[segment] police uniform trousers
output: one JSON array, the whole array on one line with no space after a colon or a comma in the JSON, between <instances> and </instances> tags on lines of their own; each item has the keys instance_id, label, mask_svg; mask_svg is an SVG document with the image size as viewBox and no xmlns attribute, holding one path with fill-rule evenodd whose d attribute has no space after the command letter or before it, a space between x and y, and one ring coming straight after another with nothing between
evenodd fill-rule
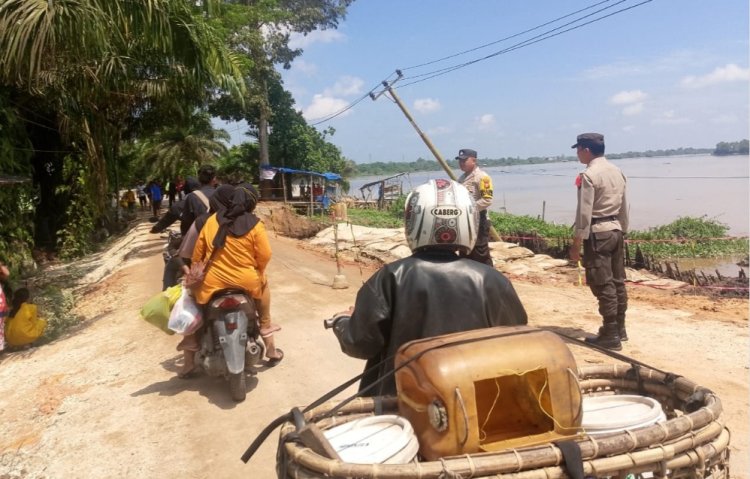
<instances>
[{"instance_id":1,"label":"police uniform trousers","mask_svg":"<svg viewBox=\"0 0 750 479\"><path fill-rule=\"evenodd\" d=\"M623 328L627 306L627 294L624 283L625 279L623 233L618 230L591 233L588 239L583 241L584 247L583 261L586 275L586 281L599 303L599 312L603 318L604 325L617 323Z\"/></svg>"},{"instance_id":2,"label":"police uniform trousers","mask_svg":"<svg viewBox=\"0 0 750 479\"><path fill-rule=\"evenodd\" d=\"M477 234L477 240L473 249L467 257L478 262L486 264L491 267L494 267L488 244L489 240L489 235L490 223L488 217L487 210L484 210L479 213L479 224Z\"/></svg>"}]
</instances>

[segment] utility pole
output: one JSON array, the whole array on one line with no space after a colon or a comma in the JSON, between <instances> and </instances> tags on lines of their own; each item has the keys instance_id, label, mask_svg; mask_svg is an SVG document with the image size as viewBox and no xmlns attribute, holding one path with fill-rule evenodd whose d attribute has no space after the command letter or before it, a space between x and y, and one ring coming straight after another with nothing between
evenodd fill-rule
<instances>
[{"instance_id":1,"label":"utility pole","mask_svg":"<svg viewBox=\"0 0 750 479\"><path fill-rule=\"evenodd\" d=\"M452 180L457 180L455 175L434 145L432 143L425 133L420 129L409 112L396 93L392 85L396 82L403 76L401 70L396 70L398 77L394 81L389 84L386 80L382 82L385 89L376 95L373 93L369 93L373 101L386 92L387 91L404 114L438 162L443 168Z\"/></svg>"},{"instance_id":2,"label":"utility pole","mask_svg":"<svg viewBox=\"0 0 750 479\"><path fill-rule=\"evenodd\" d=\"M404 114L438 162L443 168L450 178L455 181L457 178L447 163L434 145L424 132L420 129L407 109L396 93L393 86L403 75L400 70L396 70L397 78L390 83L383 81L384 90L377 94L371 92L370 95L373 101L377 100L381 95L387 92ZM494 227L490 224L489 238L493 241L499 241L500 238Z\"/></svg>"}]
</instances>

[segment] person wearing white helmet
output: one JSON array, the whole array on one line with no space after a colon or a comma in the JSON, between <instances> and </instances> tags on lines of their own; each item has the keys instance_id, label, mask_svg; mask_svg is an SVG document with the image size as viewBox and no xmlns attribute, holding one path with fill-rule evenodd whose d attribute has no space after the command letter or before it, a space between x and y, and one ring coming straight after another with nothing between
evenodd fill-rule
<instances>
[{"instance_id":1,"label":"person wearing white helmet","mask_svg":"<svg viewBox=\"0 0 750 479\"><path fill-rule=\"evenodd\" d=\"M389 358L379 369L364 376L359 384L363 396L392 395L396 393L392 357L401 345L412 340L481 328L527 324L527 315L510 281L495 269L466 257L477 240L478 211L468 190L458 182L438 179L419 186L408 195L405 206L405 233L412 255L384 266L358 290L355 306L335 316L333 328L343 352L350 356L367 360L366 370Z\"/></svg>"}]
</instances>

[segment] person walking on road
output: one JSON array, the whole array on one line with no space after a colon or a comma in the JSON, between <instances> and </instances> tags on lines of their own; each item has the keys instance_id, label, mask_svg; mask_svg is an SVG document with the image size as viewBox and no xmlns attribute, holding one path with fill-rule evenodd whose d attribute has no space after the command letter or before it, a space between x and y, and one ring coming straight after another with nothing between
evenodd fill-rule
<instances>
[{"instance_id":1,"label":"person walking on road","mask_svg":"<svg viewBox=\"0 0 750 479\"><path fill-rule=\"evenodd\" d=\"M583 243L583 261L587 283L599 304L599 312L603 318L603 325L595 337L586 338L586 342L614 350L622 350L621 342L628 339L625 324L625 315L627 307L627 293L625 288L624 249L624 236L628 227L628 210L626 196L626 177L619 168L607 160L604 155L605 147L603 134L595 133L578 134L576 143L571 147L576 149L579 161L587 167L579 176L578 187L578 201L574 227L574 239L569 251L570 259L576 262L580 261L580 250Z\"/></svg>"},{"instance_id":2,"label":"person walking on road","mask_svg":"<svg viewBox=\"0 0 750 479\"><path fill-rule=\"evenodd\" d=\"M476 244L469 255L469 258L492 267L493 263L488 245L490 225L488 217L488 208L492 205L493 195L492 178L480 169L476 164L477 152L472 149L460 149L457 158L463 174L457 181L466 187L474 199L479 213L479 224Z\"/></svg>"}]
</instances>

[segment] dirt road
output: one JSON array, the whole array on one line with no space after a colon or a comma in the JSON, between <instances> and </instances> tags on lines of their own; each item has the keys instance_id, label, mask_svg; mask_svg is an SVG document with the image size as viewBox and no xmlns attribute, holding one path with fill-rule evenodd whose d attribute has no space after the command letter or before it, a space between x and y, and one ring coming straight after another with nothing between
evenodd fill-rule
<instances>
[{"instance_id":1,"label":"dirt road","mask_svg":"<svg viewBox=\"0 0 750 479\"><path fill-rule=\"evenodd\" d=\"M263 426L292 407L307 404L362 370L363 362L343 356L331 332L323 330L321 320L353 304L357 288L373 270L348 264L343 271L352 287L340 291L329 288L337 267L329 256L301 247L299 241L272 236L273 257L269 272L272 287L274 320L282 325L277 344L287 353L282 363L271 369L264 368L248 381L248 400L237 405L229 397L225 381L214 378L178 379L175 374L181 356L174 348L180 338L162 333L138 317L139 308L161 287L161 240L142 224L130 233L139 239L130 243L131 253L123 255L114 272L90 288L77 307L87 321L56 342L26 351L0 355L0 478L81 478L141 477L178 478L233 477L274 478L275 433L247 466L238 458ZM622 352L664 370L675 372L715 391L723 402L727 424L732 432L732 477L750 478L748 427L748 302L744 300L709 300L632 287L629 315L629 341ZM596 329L599 322L595 302L588 289L575 286L563 273L545 278L512 278L534 326L554 327L579 337ZM581 353L579 362L610 362L607 358Z\"/></svg>"}]
</instances>

